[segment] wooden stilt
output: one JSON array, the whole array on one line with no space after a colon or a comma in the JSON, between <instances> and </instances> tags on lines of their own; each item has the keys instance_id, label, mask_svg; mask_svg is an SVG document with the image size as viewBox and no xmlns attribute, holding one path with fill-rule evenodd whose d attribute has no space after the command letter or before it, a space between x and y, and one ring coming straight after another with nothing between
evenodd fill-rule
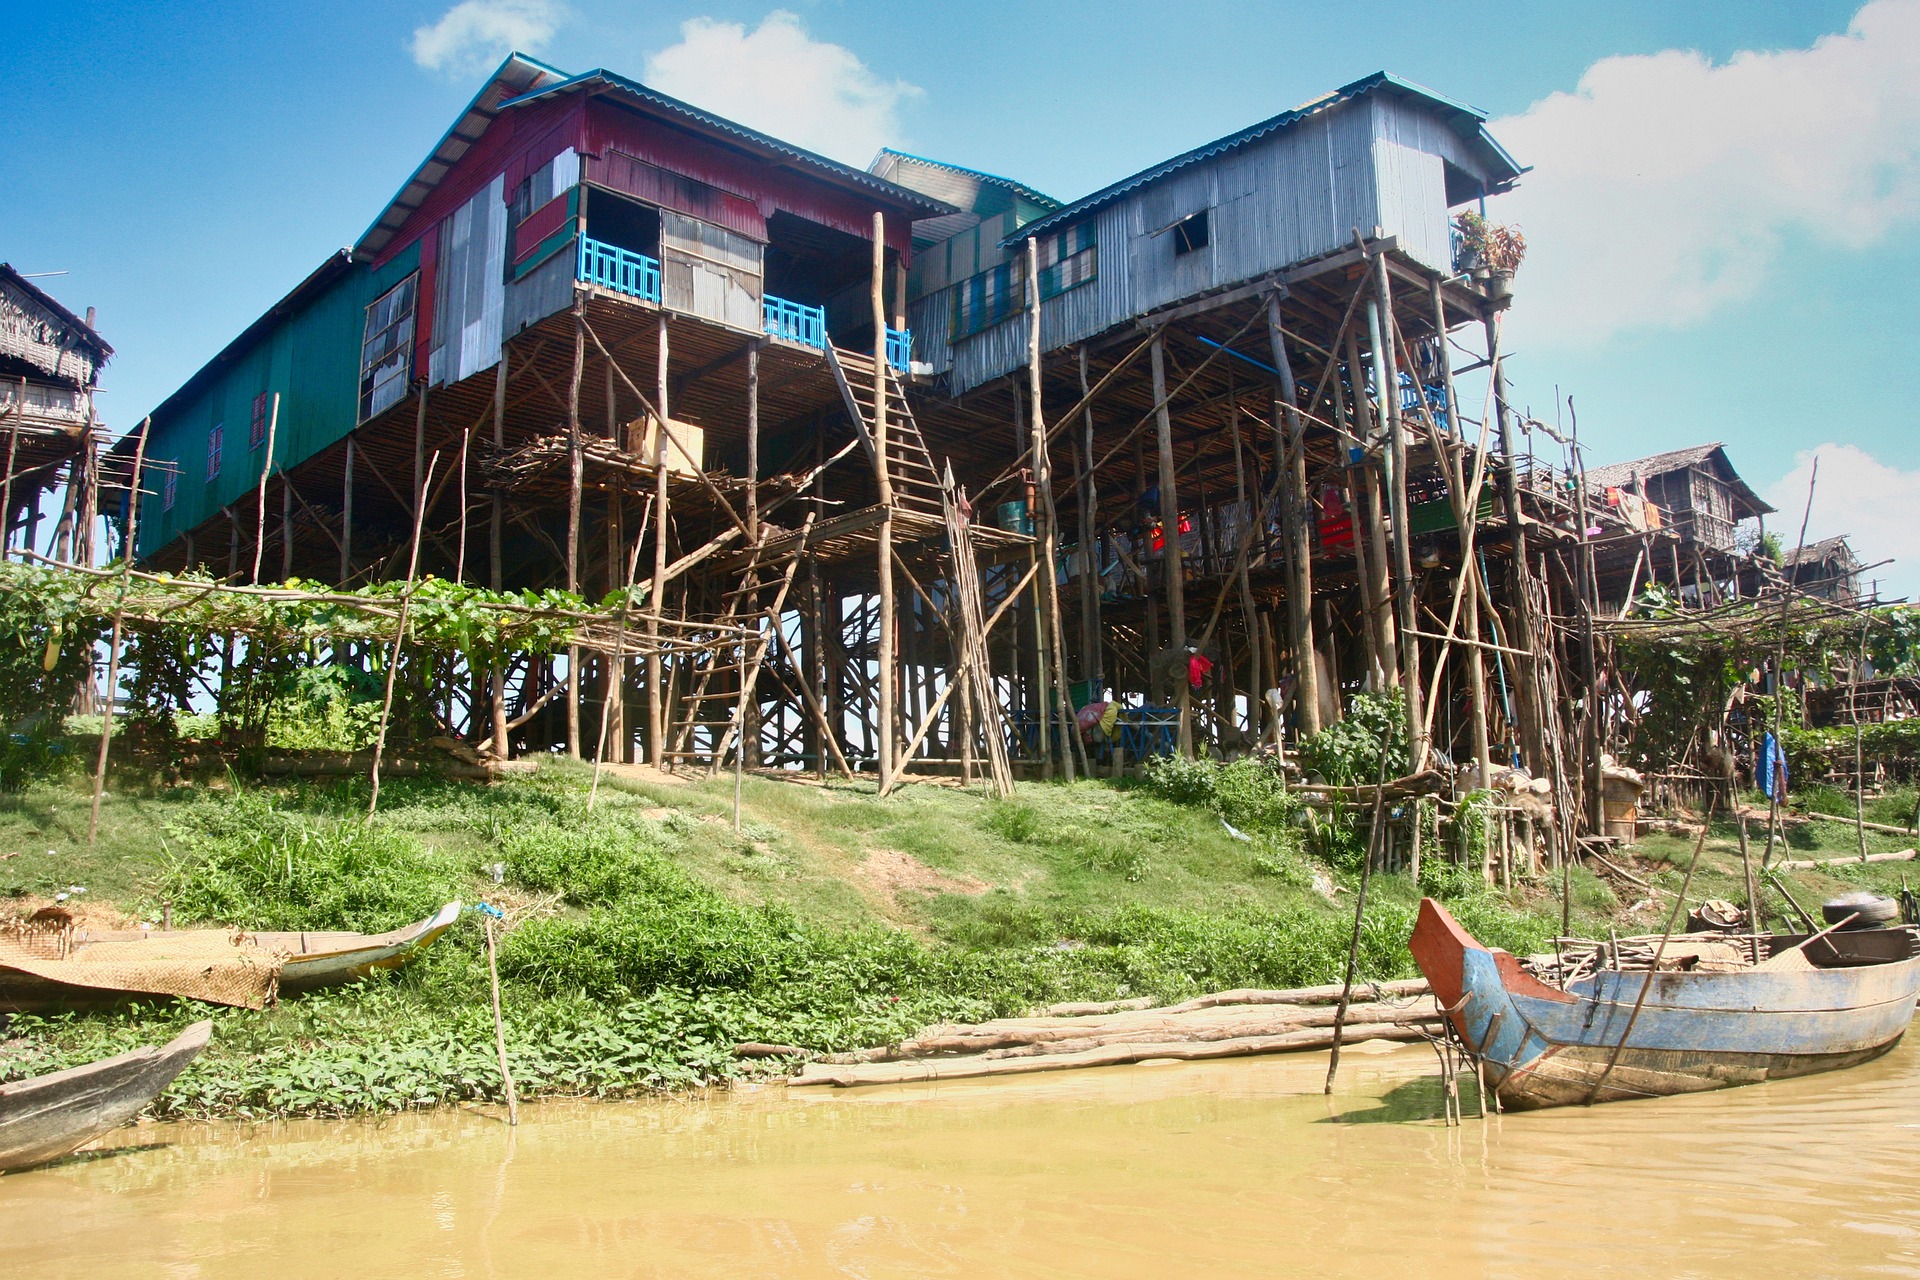
<instances>
[{"instance_id":1,"label":"wooden stilt","mask_svg":"<svg viewBox=\"0 0 1920 1280\"><path fill-rule=\"evenodd\" d=\"M267 482L273 466L277 431L277 420L280 397L276 391L271 404L264 456L258 484L255 539L252 581L257 585L260 580L264 547L265 511ZM423 388L420 394L424 405L425 392Z\"/></svg>"},{"instance_id":2,"label":"wooden stilt","mask_svg":"<svg viewBox=\"0 0 1920 1280\"><path fill-rule=\"evenodd\" d=\"M886 348L888 326L884 292L886 247L884 214L877 211L873 215L872 242L871 303L874 328L874 462L879 501L884 509L878 531L878 656L876 676L878 680L876 743L880 793L887 794L894 784L895 766L896 703L895 610L893 567L893 494L889 464L888 419L888 387L891 380Z\"/></svg>"},{"instance_id":3,"label":"wooden stilt","mask_svg":"<svg viewBox=\"0 0 1920 1280\"><path fill-rule=\"evenodd\" d=\"M511 758L507 721L506 678L510 657L502 654L490 674L490 705L492 721L491 748L495 758L503 761ZM496 592L504 588L504 497L497 488L491 493L489 517L489 587ZM492 409L492 441L496 454L504 448L504 413L509 374L509 349L503 345L497 367Z\"/></svg>"},{"instance_id":4,"label":"wooden stilt","mask_svg":"<svg viewBox=\"0 0 1920 1280\"><path fill-rule=\"evenodd\" d=\"M1409 767L1416 771L1425 767L1428 749L1422 702L1419 641L1410 633L1417 629L1415 586L1412 571L1406 468L1406 445L1400 409L1398 365L1392 342L1392 300L1384 254L1374 255L1376 298L1369 300L1369 320L1377 374L1377 391L1388 426L1389 491L1392 507L1394 589L1398 604L1402 682L1409 728Z\"/></svg>"},{"instance_id":5,"label":"wooden stilt","mask_svg":"<svg viewBox=\"0 0 1920 1280\"><path fill-rule=\"evenodd\" d=\"M1179 530L1180 514L1164 368L1164 336L1156 334L1150 352L1152 388L1155 404L1159 460L1159 506L1163 540L1163 573L1173 649L1184 652L1187 642L1184 602L1184 583ZM1183 670L1175 674L1179 712L1179 751L1189 756L1193 753L1190 688ZM1157 662L1158 653L1150 657Z\"/></svg>"},{"instance_id":6,"label":"wooden stilt","mask_svg":"<svg viewBox=\"0 0 1920 1280\"><path fill-rule=\"evenodd\" d=\"M128 499L128 511L119 588L112 624L101 734L98 748L88 830L88 846L96 845L100 811L104 795L106 774L114 719L115 699L123 637L125 601L137 552L138 515L145 456L151 432L151 417L145 419L139 429Z\"/></svg>"},{"instance_id":7,"label":"wooden stilt","mask_svg":"<svg viewBox=\"0 0 1920 1280\"><path fill-rule=\"evenodd\" d=\"M667 418L669 414L669 329L667 312L663 309L658 316L656 375L656 409L660 429L655 433L654 562L649 601L648 646L646 673L648 696L648 735L650 763L661 770L668 767L666 731L666 670L659 644L660 634L658 618L664 614L667 576L669 523Z\"/></svg>"},{"instance_id":8,"label":"wooden stilt","mask_svg":"<svg viewBox=\"0 0 1920 1280\"><path fill-rule=\"evenodd\" d=\"M1285 344L1279 293L1271 293L1267 300L1267 329L1272 362L1279 375L1275 398L1274 428L1277 434L1285 423L1285 452L1276 447L1276 478L1283 488L1282 516L1290 533L1291 553L1288 567L1290 640L1294 652L1299 729L1303 736L1310 736L1321 729L1319 695L1312 614L1313 593L1311 500L1307 490L1304 425L1298 409L1297 390Z\"/></svg>"},{"instance_id":9,"label":"wooden stilt","mask_svg":"<svg viewBox=\"0 0 1920 1280\"><path fill-rule=\"evenodd\" d=\"M584 297L577 292L573 304L573 344L567 398L567 424L569 477L567 527L565 554L565 590L577 594L580 589L579 565L582 513L582 492L584 461L580 419L580 394L585 354ZM567 651L569 678L566 707L567 756L578 761L583 756L581 738L581 697L584 685L580 674L581 648L571 644Z\"/></svg>"}]
</instances>

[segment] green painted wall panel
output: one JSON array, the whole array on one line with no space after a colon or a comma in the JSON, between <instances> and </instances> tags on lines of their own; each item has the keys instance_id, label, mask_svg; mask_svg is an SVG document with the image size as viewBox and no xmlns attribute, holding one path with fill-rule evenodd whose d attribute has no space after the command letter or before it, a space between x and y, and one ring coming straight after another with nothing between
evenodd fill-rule
<instances>
[{"instance_id":1,"label":"green painted wall panel","mask_svg":"<svg viewBox=\"0 0 1920 1280\"><path fill-rule=\"evenodd\" d=\"M281 395L274 450L276 467L291 468L335 444L356 426L361 342L366 306L419 266L417 244L375 272L360 263L295 314L286 316L191 399L155 419L147 452L154 474L140 520L140 554L148 556L257 490L266 450L250 446L251 411L257 394ZM223 424L223 460L218 477L206 476L209 432L216 423ZM164 507L165 480L159 463L173 463L179 470L171 510ZM199 558L213 567L224 567L225 537L219 545L196 548ZM249 521L253 516L251 502L244 503Z\"/></svg>"}]
</instances>

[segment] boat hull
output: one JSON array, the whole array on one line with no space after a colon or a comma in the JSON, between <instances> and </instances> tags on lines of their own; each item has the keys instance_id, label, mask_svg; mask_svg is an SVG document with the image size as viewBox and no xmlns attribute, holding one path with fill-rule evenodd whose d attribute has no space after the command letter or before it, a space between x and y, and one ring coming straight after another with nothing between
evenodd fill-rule
<instances>
[{"instance_id":1,"label":"boat hull","mask_svg":"<svg viewBox=\"0 0 1920 1280\"><path fill-rule=\"evenodd\" d=\"M202 1020L160 1049L146 1047L87 1065L0 1086L0 1172L11 1172L47 1163L134 1119L198 1054L210 1040L212 1024Z\"/></svg>"},{"instance_id":2,"label":"boat hull","mask_svg":"<svg viewBox=\"0 0 1920 1280\"><path fill-rule=\"evenodd\" d=\"M1920 985L1920 958L1838 968L1720 973L1604 971L1561 990L1535 980L1506 952L1480 946L1439 904L1424 900L1411 948L1462 1040L1480 1058L1489 1083L1504 1105L1521 1109L1688 1093L1839 1069L1870 1060L1896 1046L1911 1022Z\"/></svg>"}]
</instances>

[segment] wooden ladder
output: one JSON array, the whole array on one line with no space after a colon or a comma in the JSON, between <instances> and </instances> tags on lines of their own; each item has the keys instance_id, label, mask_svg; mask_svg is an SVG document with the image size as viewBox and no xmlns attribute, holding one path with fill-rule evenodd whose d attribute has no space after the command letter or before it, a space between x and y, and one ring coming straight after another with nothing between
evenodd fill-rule
<instances>
[{"instance_id":1,"label":"wooden ladder","mask_svg":"<svg viewBox=\"0 0 1920 1280\"><path fill-rule=\"evenodd\" d=\"M838 386L870 460L873 456L875 407L879 396L886 397L888 472L896 508L935 518L943 517L941 477L910 408L896 371L883 361L880 378L876 378L873 356L828 345L828 358Z\"/></svg>"},{"instance_id":2,"label":"wooden ladder","mask_svg":"<svg viewBox=\"0 0 1920 1280\"><path fill-rule=\"evenodd\" d=\"M741 718L747 701L751 699L801 558L798 554L788 554L786 566L776 583L764 580L759 559L763 543L756 543L737 587L725 592L726 608L714 622L717 630L727 628L704 653L705 662L695 667L693 687L681 703L681 713L669 735L663 760L670 769L675 761L708 757L708 774L716 774L728 748L743 731ZM721 735L709 750L698 749L692 740L701 725L716 726L722 722L707 713L720 704L732 704ZM738 676L737 685L715 687L715 677L730 674ZM775 590L772 602L762 607L757 601L769 589ZM744 629L758 625L750 637Z\"/></svg>"}]
</instances>

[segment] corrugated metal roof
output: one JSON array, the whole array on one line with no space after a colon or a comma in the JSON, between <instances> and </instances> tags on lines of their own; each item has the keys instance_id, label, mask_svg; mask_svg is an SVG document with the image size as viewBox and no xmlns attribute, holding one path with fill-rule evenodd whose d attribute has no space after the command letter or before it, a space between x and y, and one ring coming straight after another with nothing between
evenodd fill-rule
<instances>
[{"instance_id":1,"label":"corrugated metal roof","mask_svg":"<svg viewBox=\"0 0 1920 1280\"><path fill-rule=\"evenodd\" d=\"M955 212L954 206L886 181L857 168L830 159L693 106L605 69L597 69L537 88L500 104L501 111L537 101L554 94L603 86L656 113L762 151L814 171L815 176L881 196L898 205L932 216Z\"/></svg>"},{"instance_id":2,"label":"corrugated metal roof","mask_svg":"<svg viewBox=\"0 0 1920 1280\"><path fill-rule=\"evenodd\" d=\"M357 255L378 255L471 145L479 139L496 115L511 101L521 100L529 88L565 79L565 73L516 52L507 57L444 136L353 247Z\"/></svg>"},{"instance_id":3,"label":"corrugated metal roof","mask_svg":"<svg viewBox=\"0 0 1920 1280\"><path fill-rule=\"evenodd\" d=\"M1191 164L1218 156L1293 125L1322 111L1373 92L1391 92L1420 99L1441 114L1456 131L1486 146L1495 168L1507 171L1489 190L1489 195L1506 189L1525 171L1484 128L1485 113L1382 70L1302 105L1157 164L1079 200L1025 226L1002 242L1004 246L1065 224Z\"/></svg>"},{"instance_id":4,"label":"corrugated metal roof","mask_svg":"<svg viewBox=\"0 0 1920 1280\"><path fill-rule=\"evenodd\" d=\"M890 156L937 168L999 186L1031 202L1053 211L1063 207L1063 202L1018 181L983 171L891 148L882 148L869 167L869 172L877 169L885 157Z\"/></svg>"}]
</instances>

